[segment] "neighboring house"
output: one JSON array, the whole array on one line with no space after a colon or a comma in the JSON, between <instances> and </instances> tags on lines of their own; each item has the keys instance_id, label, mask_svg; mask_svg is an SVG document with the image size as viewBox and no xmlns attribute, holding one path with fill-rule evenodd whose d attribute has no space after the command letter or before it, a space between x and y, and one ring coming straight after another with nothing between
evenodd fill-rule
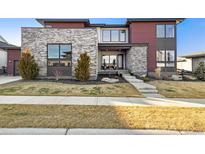
<instances>
[{"instance_id":1,"label":"neighboring house","mask_svg":"<svg viewBox=\"0 0 205 154\"><path fill-rule=\"evenodd\" d=\"M192 59L188 58L181 57L177 57L177 69L182 70L188 71L191 72L192 70Z\"/></svg>"},{"instance_id":2,"label":"neighboring house","mask_svg":"<svg viewBox=\"0 0 205 154\"><path fill-rule=\"evenodd\" d=\"M96 79L98 74L103 73L117 73L118 71L127 70L136 75L146 75L153 76L156 68L161 66L162 74L176 74L176 58L177 54L176 47L176 25L184 19L170 18L134 18L132 19L127 19L126 24L120 25L91 24L88 19L38 19L36 20L44 26L42 27L22 27L22 50L28 48L34 56L40 68L39 76L46 77L54 76L54 71L57 69L62 71L64 77L74 77L75 72L74 72L80 53L87 52L91 59L91 79Z\"/></svg>"},{"instance_id":3,"label":"neighboring house","mask_svg":"<svg viewBox=\"0 0 205 154\"><path fill-rule=\"evenodd\" d=\"M192 54L181 56L187 59L190 59L192 62L192 72L195 72L197 68L198 67L200 62L205 62L205 52L192 52L194 53L190 53Z\"/></svg>"},{"instance_id":4,"label":"neighboring house","mask_svg":"<svg viewBox=\"0 0 205 154\"><path fill-rule=\"evenodd\" d=\"M14 45L10 44L1 36L0 37L0 74L16 75L18 75L18 67L17 67L19 59L20 59L21 48Z\"/></svg>"}]
</instances>

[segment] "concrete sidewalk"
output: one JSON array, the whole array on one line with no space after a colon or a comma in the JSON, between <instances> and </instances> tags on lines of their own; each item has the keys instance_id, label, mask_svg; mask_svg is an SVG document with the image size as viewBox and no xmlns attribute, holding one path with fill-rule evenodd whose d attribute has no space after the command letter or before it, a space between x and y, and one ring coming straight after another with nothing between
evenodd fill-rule
<instances>
[{"instance_id":1,"label":"concrete sidewalk","mask_svg":"<svg viewBox=\"0 0 205 154\"><path fill-rule=\"evenodd\" d=\"M179 131L159 130L154 130L134 129L87 129L77 128L73 129L65 128L0 128L0 135L205 135L205 132L195 132Z\"/></svg>"},{"instance_id":2,"label":"concrete sidewalk","mask_svg":"<svg viewBox=\"0 0 205 154\"><path fill-rule=\"evenodd\" d=\"M151 97L143 98L123 97L76 97L72 96L68 97L54 96L0 96L0 104L47 104L68 105L112 105L133 106L147 106L151 105L166 106L170 106L191 107L205 107L205 99L183 99L159 98L155 98Z\"/></svg>"},{"instance_id":3,"label":"concrete sidewalk","mask_svg":"<svg viewBox=\"0 0 205 154\"><path fill-rule=\"evenodd\" d=\"M19 76L0 76L0 85L3 84L13 82L20 80L21 80L21 77Z\"/></svg>"}]
</instances>

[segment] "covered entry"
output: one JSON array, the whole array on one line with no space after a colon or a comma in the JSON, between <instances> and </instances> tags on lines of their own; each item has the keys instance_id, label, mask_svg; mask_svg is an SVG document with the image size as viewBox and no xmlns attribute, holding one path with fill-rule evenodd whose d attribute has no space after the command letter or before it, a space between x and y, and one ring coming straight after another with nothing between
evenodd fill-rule
<instances>
[{"instance_id":1,"label":"covered entry","mask_svg":"<svg viewBox=\"0 0 205 154\"><path fill-rule=\"evenodd\" d=\"M126 69L126 51L130 49L130 45L129 44L117 43L116 44L110 43L102 43L100 44L99 44L98 61L98 69L101 71L105 70L104 71L108 70L112 71L118 70L122 70Z\"/></svg>"}]
</instances>

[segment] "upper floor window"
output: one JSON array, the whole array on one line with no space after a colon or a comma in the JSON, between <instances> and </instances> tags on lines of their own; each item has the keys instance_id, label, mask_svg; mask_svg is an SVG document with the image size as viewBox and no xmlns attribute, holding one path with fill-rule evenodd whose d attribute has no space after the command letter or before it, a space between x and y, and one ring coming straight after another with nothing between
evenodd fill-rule
<instances>
[{"instance_id":1,"label":"upper floor window","mask_svg":"<svg viewBox=\"0 0 205 154\"><path fill-rule=\"evenodd\" d=\"M102 41L105 42L125 42L126 40L126 30L102 30Z\"/></svg>"},{"instance_id":2,"label":"upper floor window","mask_svg":"<svg viewBox=\"0 0 205 154\"><path fill-rule=\"evenodd\" d=\"M173 25L166 25L166 37L169 38L174 38L175 36L175 26Z\"/></svg>"},{"instance_id":3,"label":"upper floor window","mask_svg":"<svg viewBox=\"0 0 205 154\"><path fill-rule=\"evenodd\" d=\"M103 30L102 33L103 37L102 38L103 42L110 42L111 40L110 35L111 37L110 32L110 30Z\"/></svg>"},{"instance_id":4,"label":"upper floor window","mask_svg":"<svg viewBox=\"0 0 205 154\"><path fill-rule=\"evenodd\" d=\"M174 38L175 36L175 25L157 25L156 28L156 32L157 38Z\"/></svg>"}]
</instances>

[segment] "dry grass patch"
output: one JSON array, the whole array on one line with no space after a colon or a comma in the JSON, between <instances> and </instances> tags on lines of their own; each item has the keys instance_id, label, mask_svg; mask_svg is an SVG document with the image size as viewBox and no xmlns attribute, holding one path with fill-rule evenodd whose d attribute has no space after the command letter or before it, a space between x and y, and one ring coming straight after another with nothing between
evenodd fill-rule
<instances>
[{"instance_id":1,"label":"dry grass patch","mask_svg":"<svg viewBox=\"0 0 205 154\"><path fill-rule=\"evenodd\" d=\"M195 82L187 81L168 81L154 80L156 81L151 81L147 83L154 85L155 86L156 86L159 91L159 93L165 96L165 97L176 98L205 98L205 82L199 82L193 81Z\"/></svg>"},{"instance_id":2,"label":"dry grass patch","mask_svg":"<svg viewBox=\"0 0 205 154\"><path fill-rule=\"evenodd\" d=\"M5 128L28 127L55 128L119 128L142 129L164 129L168 130L201 131L205 131L205 108L193 108L171 107L141 107L111 106L90 106L48 105L0 105L0 127Z\"/></svg>"},{"instance_id":3,"label":"dry grass patch","mask_svg":"<svg viewBox=\"0 0 205 154\"><path fill-rule=\"evenodd\" d=\"M20 81L22 82L15 82L3 85L1 85L0 90L0 95L11 95L42 96L50 96L48 95L55 96L111 96L115 97L119 96L124 97L128 96L133 97L143 97L133 86L128 83L124 83L102 84L74 84L70 83L50 82L44 82L32 81L26 82Z\"/></svg>"}]
</instances>

